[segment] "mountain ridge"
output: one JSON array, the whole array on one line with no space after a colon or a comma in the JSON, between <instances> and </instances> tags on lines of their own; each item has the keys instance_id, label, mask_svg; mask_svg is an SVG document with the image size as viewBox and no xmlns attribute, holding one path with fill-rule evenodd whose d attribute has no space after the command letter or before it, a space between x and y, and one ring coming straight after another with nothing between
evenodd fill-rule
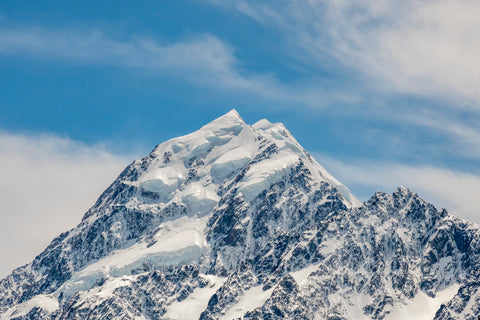
<instances>
[{"instance_id":1,"label":"mountain ridge","mask_svg":"<svg viewBox=\"0 0 480 320\"><path fill-rule=\"evenodd\" d=\"M433 311L435 319L476 319L480 297L477 268L480 264L480 233L477 225L455 218L427 203L407 188L400 187L391 195L379 192L362 204L302 148L283 124L273 124L264 119L251 126L246 124L236 111L232 110L192 133L157 145L149 155L131 163L105 191L87 212L78 226L58 237L31 263L16 269L0 283L0 318L37 319L93 319L103 316L121 319L189 319L193 317L209 319L242 317L246 319L388 319L399 312L399 307L421 297L428 301L449 288L453 292ZM195 310L195 314L185 314L185 309Z\"/></svg>"}]
</instances>

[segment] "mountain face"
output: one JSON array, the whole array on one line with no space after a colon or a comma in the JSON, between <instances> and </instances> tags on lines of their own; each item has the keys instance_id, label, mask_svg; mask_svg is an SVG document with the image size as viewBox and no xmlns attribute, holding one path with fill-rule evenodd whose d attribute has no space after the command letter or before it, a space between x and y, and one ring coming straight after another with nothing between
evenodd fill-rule
<instances>
[{"instance_id":1,"label":"mountain face","mask_svg":"<svg viewBox=\"0 0 480 320\"><path fill-rule=\"evenodd\" d=\"M283 125L262 120L251 126L244 123L236 111L232 110L194 133L167 141L157 146L149 155L130 164L85 215L77 227L60 235L30 263L17 269L0 282L0 319L359 319L459 319L476 320L480 312L480 231L477 225L451 216L444 210L439 211L406 188L400 187L393 194L377 193L363 205L303 149Z\"/></svg>"}]
</instances>

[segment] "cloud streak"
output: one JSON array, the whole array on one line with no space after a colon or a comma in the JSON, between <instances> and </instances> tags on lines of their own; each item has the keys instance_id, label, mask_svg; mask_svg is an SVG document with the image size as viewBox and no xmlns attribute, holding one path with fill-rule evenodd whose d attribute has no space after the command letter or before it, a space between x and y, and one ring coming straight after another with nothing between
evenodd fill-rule
<instances>
[{"instance_id":1,"label":"cloud streak","mask_svg":"<svg viewBox=\"0 0 480 320\"><path fill-rule=\"evenodd\" d=\"M276 102L276 108L292 104L322 109L339 102L350 102L355 98L353 93L335 92L311 83L293 83L287 84L280 81L271 73L260 73L243 68L241 62L236 58L234 48L227 43L210 34L199 34L173 42L162 42L150 37L138 36L120 40L97 29L68 29L60 30L35 27L19 26L15 27L0 27L0 55L21 56L47 61L53 61L81 65L103 65L126 68L146 74L180 80L195 86L221 93L233 93L239 96L255 97L270 102Z\"/></svg>"},{"instance_id":2,"label":"cloud streak","mask_svg":"<svg viewBox=\"0 0 480 320\"><path fill-rule=\"evenodd\" d=\"M131 159L127 156L114 155L101 146L89 146L69 139L51 135L12 134L7 132L0 132L0 203L0 232L3 240L0 244L0 279L16 267L28 262L45 248L54 237L79 223L83 215L101 193L115 178Z\"/></svg>"},{"instance_id":3,"label":"cloud streak","mask_svg":"<svg viewBox=\"0 0 480 320\"><path fill-rule=\"evenodd\" d=\"M203 74L212 79L221 80L231 86L244 86L239 76L234 74L232 66L235 62L232 49L213 36L204 35L174 43L160 43L148 37L142 37L121 41L109 36L98 30L54 30L37 27L22 27L18 28L0 28L0 53L7 55L14 55L33 56L48 60L61 60L83 64L99 64L119 66L134 68L141 68L155 72L180 73L185 77L190 78L199 77ZM205 79L196 79L200 81Z\"/></svg>"},{"instance_id":4,"label":"cloud streak","mask_svg":"<svg viewBox=\"0 0 480 320\"><path fill-rule=\"evenodd\" d=\"M241 71L232 47L212 35L202 34L175 42L162 43L150 37L135 37L122 41L110 36L99 30L55 30L38 27L0 28L0 54L8 55L32 57L49 61L60 61L85 65L108 65L133 69L139 69L148 74L166 76L188 82L199 87L205 87L216 90L220 89L229 91L244 92L265 98L280 101L305 101L311 99L305 94L296 92L279 82L269 74L260 74L251 72Z\"/></svg>"},{"instance_id":5,"label":"cloud streak","mask_svg":"<svg viewBox=\"0 0 480 320\"><path fill-rule=\"evenodd\" d=\"M475 120L471 125L466 120L460 121L453 116L447 118L444 116L440 116L439 113L429 112L419 112L413 118L403 120L412 122L417 125L431 129L435 131L444 133L444 137L443 144L436 146L437 150L445 154L449 154L456 157L475 159L480 159L480 128ZM399 118L406 116L404 115Z\"/></svg>"},{"instance_id":6,"label":"cloud streak","mask_svg":"<svg viewBox=\"0 0 480 320\"><path fill-rule=\"evenodd\" d=\"M400 2L392 0L370 0L355 2L345 0L329 1L291 1L272 4L268 1L256 1L240 0L235 2L236 8L240 11L263 24L282 30L288 42L290 51L299 59L312 66L324 69L329 67L333 60L374 80L374 87L397 92L419 95L439 95L450 100L455 107L480 109L480 60L476 57L480 56L480 19L480 2L471 0L436 0L432 1L410 0Z\"/></svg>"}]
</instances>

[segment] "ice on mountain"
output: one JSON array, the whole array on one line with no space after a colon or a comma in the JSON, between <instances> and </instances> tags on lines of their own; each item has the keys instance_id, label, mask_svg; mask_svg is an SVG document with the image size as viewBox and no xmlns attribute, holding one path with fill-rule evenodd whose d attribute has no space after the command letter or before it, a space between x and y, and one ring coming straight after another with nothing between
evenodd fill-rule
<instances>
[{"instance_id":1,"label":"ice on mountain","mask_svg":"<svg viewBox=\"0 0 480 320\"><path fill-rule=\"evenodd\" d=\"M264 136L276 143L280 150L288 150L291 152L296 154L302 158L306 158L303 150L298 143L293 137L282 123L270 123L268 120L264 119L258 122L251 127L258 131Z\"/></svg>"},{"instance_id":2,"label":"ice on mountain","mask_svg":"<svg viewBox=\"0 0 480 320\"><path fill-rule=\"evenodd\" d=\"M169 167L163 167L148 171L143 177L142 181L147 182L153 180L160 180L164 184L170 186L177 186L180 179L182 179L184 175L181 170L177 167L167 166Z\"/></svg>"},{"instance_id":3,"label":"ice on mountain","mask_svg":"<svg viewBox=\"0 0 480 320\"><path fill-rule=\"evenodd\" d=\"M261 134L274 141L279 148L279 150L284 150L297 155L301 158L304 159L309 157L300 145L282 123L272 123L265 119L261 119L251 127L261 132ZM313 169L319 173L322 179L336 186L339 191L347 201L347 206L352 207L359 207L361 204L356 198L352 196L350 190L342 184L327 171L327 170L317 163L315 163Z\"/></svg>"},{"instance_id":4,"label":"ice on mountain","mask_svg":"<svg viewBox=\"0 0 480 320\"><path fill-rule=\"evenodd\" d=\"M232 110L226 114L207 124L197 131L188 135L170 140L158 146L154 152L160 156L172 149L175 155L169 157L169 163L159 169L152 168L141 180L141 187L149 203L156 199L160 202L166 203L178 196L186 206L197 206L201 209L192 211L203 211L214 206L217 199L210 196L203 196L199 192L181 191L177 189L181 182L189 174L188 170L194 168L197 180L202 181L202 187L209 188L209 182L217 185L221 183L232 174L239 171L246 166L259 150L260 143L258 137L262 136L275 145L280 153L271 159L267 159L250 167L240 186L242 192L247 199L251 199L275 182L288 171L287 167L291 165L299 158L303 159L312 173L337 186L341 194L345 197L347 206L359 204L346 188L335 179L322 167L313 161L288 131L282 123L271 123L267 120L261 120L252 126L246 125L236 111Z\"/></svg>"},{"instance_id":5,"label":"ice on mountain","mask_svg":"<svg viewBox=\"0 0 480 320\"><path fill-rule=\"evenodd\" d=\"M142 267L147 266L151 268L156 268L164 266L174 266L196 262L205 253L204 249L201 245L195 244L177 250L157 252L148 252L126 265L112 267L109 272L112 276L117 277L130 274L137 269L142 270Z\"/></svg>"},{"instance_id":6,"label":"ice on mountain","mask_svg":"<svg viewBox=\"0 0 480 320\"><path fill-rule=\"evenodd\" d=\"M180 182L183 177L182 173L177 171L175 167L166 167L164 168L160 168L147 172L142 178L140 182L139 186L142 191L143 195L149 195L153 194L155 198L158 198L162 202L167 202L172 199L173 195L172 192L177 189Z\"/></svg>"},{"instance_id":7,"label":"ice on mountain","mask_svg":"<svg viewBox=\"0 0 480 320\"><path fill-rule=\"evenodd\" d=\"M241 117L235 109L233 109L228 112L222 116L212 121L206 125L202 127L202 129L207 128L220 128L226 131L234 132L238 133L240 128L246 124Z\"/></svg>"},{"instance_id":8,"label":"ice on mountain","mask_svg":"<svg viewBox=\"0 0 480 320\"><path fill-rule=\"evenodd\" d=\"M261 119L251 126L256 130L266 130L272 127L275 124L273 124L269 121L266 119Z\"/></svg>"},{"instance_id":9,"label":"ice on mountain","mask_svg":"<svg viewBox=\"0 0 480 320\"><path fill-rule=\"evenodd\" d=\"M313 264L298 270L290 273L290 274L295 280L300 287L306 283L308 277L314 272L318 269L318 264Z\"/></svg>"},{"instance_id":10,"label":"ice on mountain","mask_svg":"<svg viewBox=\"0 0 480 320\"><path fill-rule=\"evenodd\" d=\"M262 306L271 295L275 287L273 287L267 290L263 290L263 285L259 285L261 286L256 286L249 289L244 292L243 295L237 303L230 307L228 311L219 320L224 320L241 319L244 314L257 308Z\"/></svg>"},{"instance_id":11,"label":"ice on mountain","mask_svg":"<svg viewBox=\"0 0 480 320\"><path fill-rule=\"evenodd\" d=\"M189 217L185 216L171 221L167 221L161 224L151 243L139 242L125 249L115 251L110 255L98 261L91 264L84 269L78 272L59 289L68 297L72 296L77 292L87 290L93 287L95 283L104 278L117 277L131 274L131 272L145 265L149 265L153 267L168 266L173 266L195 262L203 255L207 252L209 247L205 238L204 231L208 217Z\"/></svg>"},{"instance_id":12,"label":"ice on mountain","mask_svg":"<svg viewBox=\"0 0 480 320\"><path fill-rule=\"evenodd\" d=\"M402 320L406 319L425 320L430 320L434 318L441 305L452 299L455 295L460 287L460 284L454 284L437 293L435 297L430 297L420 290L414 298L403 303L402 302L398 303L392 312L385 317L384 320Z\"/></svg>"},{"instance_id":13,"label":"ice on mountain","mask_svg":"<svg viewBox=\"0 0 480 320\"><path fill-rule=\"evenodd\" d=\"M49 295L40 294L12 308L0 317L0 320L6 320L10 319L25 316L35 307L39 307L49 313L51 313L59 309L59 303L57 299L53 296Z\"/></svg>"},{"instance_id":14,"label":"ice on mountain","mask_svg":"<svg viewBox=\"0 0 480 320\"><path fill-rule=\"evenodd\" d=\"M270 138L274 140L284 140L290 138L291 136L288 131L282 123L271 123L267 120L266 119L262 119L256 123L252 126L254 129L263 131L263 133L269 135Z\"/></svg>"},{"instance_id":15,"label":"ice on mountain","mask_svg":"<svg viewBox=\"0 0 480 320\"><path fill-rule=\"evenodd\" d=\"M249 161L251 157L251 153L244 148L239 147L228 151L219 157L213 164L211 170L211 174L214 181L221 181L232 173L238 170L246 165Z\"/></svg>"},{"instance_id":16,"label":"ice on mountain","mask_svg":"<svg viewBox=\"0 0 480 320\"><path fill-rule=\"evenodd\" d=\"M191 213L202 215L207 214L212 211L214 206L218 203L219 197L216 192L214 186L210 185L206 187L200 182L193 182L195 183L190 183L182 193L182 201L189 209Z\"/></svg>"},{"instance_id":17,"label":"ice on mountain","mask_svg":"<svg viewBox=\"0 0 480 320\"><path fill-rule=\"evenodd\" d=\"M144 266L157 267L187 264L197 260L204 254L204 248L198 245L192 245L177 250L158 252L153 252L145 249L142 255L133 252L134 249L114 254L113 257L107 257L79 272L59 289L63 293L66 298L70 298L78 292L91 289L95 284L104 279L116 278L131 274L135 270ZM128 253L133 253L131 257L127 257Z\"/></svg>"},{"instance_id":18,"label":"ice on mountain","mask_svg":"<svg viewBox=\"0 0 480 320\"><path fill-rule=\"evenodd\" d=\"M110 278L105 281L102 286L98 286L91 289L82 293L82 301L91 298L96 301L90 307L94 307L100 304L105 300L111 297L115 290L122 287L126 287L131 285L134 278L133 276L123 276L116 278Z\"/></svg>"},{"instance_id":19,"label":"ice on mountain","mask_svg":"<svg viewBox=\"0 0 480 320\"><path fill-rule=\"evenodd\" d=\"M231 141L231 139L236 135L228 131L227 133L222 132L220 133L216 132L211 135L206 137L206 139L210 142L211 146L218 147L226 144Z\"/></svg>"},{"instance_id":20,"label":"ice on mountain","mask_svg":"<svg viewBox=\"0 0 480 320\"><path fill-rule=\"evenodd\" d=\"M252 167L244 176L240 184L239 190L249 202L250 201L263 191L269 187L274 183L279 181L299 160L298 155L288 154L281 154L272 159L268 159L261 162Z\"/></svg>"},{"instance_id":21,"label":"ice on mountain","mask_svg":"<svg viewBox=\"0 0 480 320\"><path fill-rule=\"evenodd\" d=\"M165 319L178 320L182 320L199 319L201 314L207 306L209 300L216 291L222 286L226 279L227 278L210 275L202 275L202 277L207 278L209 282L208 285L203 288L197 288L184 300L180 302L176 301L167 308L167 312L164 314Z\"/></svg>"},{"instance_id":22,"label":"ice on mountain","mask_svg":"<svg viewBox=\"0 0 480 320\"><path fill-rule=\"evenodd\" d=\"M201 156L207 153L207 152L211 146L211 142L206 139L202 137L201 137L200 141L195 141L195 145L194 149L190 151L190 152L185 159L186 159L186 162L189 162L189 160L194 158L198 156Z\"/></svg>"}]
</instances>

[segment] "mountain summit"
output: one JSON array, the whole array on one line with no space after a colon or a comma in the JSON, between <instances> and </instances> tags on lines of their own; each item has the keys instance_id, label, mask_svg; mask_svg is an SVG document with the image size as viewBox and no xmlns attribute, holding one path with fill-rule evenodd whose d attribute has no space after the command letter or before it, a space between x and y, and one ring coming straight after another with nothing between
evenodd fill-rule
<instances>
[{"instance_id":1,"label":"mountain summit","mask_svg":"<svg viewBox=\"0 0 480 320\"><path fill-rule=\"evenodd\" d=\"M480 313L480 232L478 226L451 216L445 210L439 211L408 189L400 187L392 195L378 192L363 205L357 199L306 152L282 124L261 120L253 125L247 125L236 111L232 110L191 134L169 140L155 147L149 155L130 164L87 212L78 226L60 235L30 263L17 269L0 282L0 319L390 319L475 319Z\"/></svg>"}]
</instances>

